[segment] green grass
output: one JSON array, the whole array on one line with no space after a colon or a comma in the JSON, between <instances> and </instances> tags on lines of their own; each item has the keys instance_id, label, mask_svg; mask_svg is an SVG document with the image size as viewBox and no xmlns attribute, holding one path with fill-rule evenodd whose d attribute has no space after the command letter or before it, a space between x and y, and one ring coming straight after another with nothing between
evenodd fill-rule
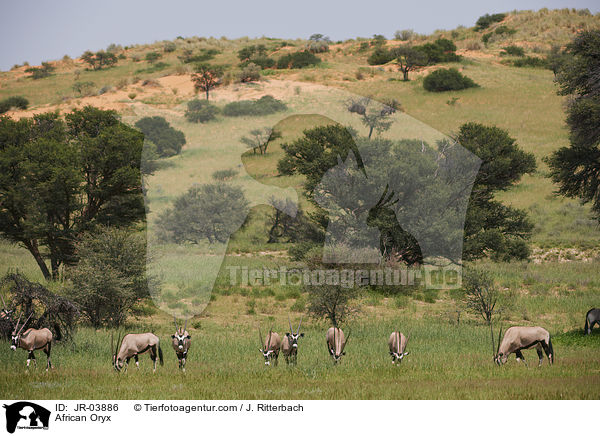
<instances>
[{"instance_id":1,"label":"green grass","mask_svg":"<svg viewBox=\"0 0 600 436\"><path fill-rule=\"evenodd\" d=\"M301 342L297 368L287 367L281 354L278 367L266 368L259 352L256 325L262 321L263 331L271 323L252 315L243 315L253 321L230 323L227 328L202 318L200 328L191 330L193 340L185 374L178 372L176 358L167 340L172 331L167 320L138 323L128 331L154 330L162 340L165 364L152 375L150 358L146 355L140 357L140 371L136 370L132 360L128 373L117 373L111 368L110 333L86 328L79 330L73 344L57 344L53 349L54 369L47 375L44 370L45 356L38 352L39 368L25 373L25 351L10 352L7 341L0 344L6 351L0 355L0 396L9 399L25 398L32 399L221 399L599 399L600 365L597 359L600 333L584 338L580 330L554 336L554 345L557 358L554 366L537 367L537 354L533 351L524 352L531 365L526 367L511 358L505 366L499 367L492 363L488 329L483 326L468 324L450 326L426 315L418 320L402 315L377 320L367 317L349 324L344 330L352 332L341 364L334 367L325 347L325 325L304 322L306 335ZM411 335L408 347L411 353L399 367L392 366L387 347L387 337L397 327ZM279 317L274 320L276 330L282 333L285 322ZM16 374L20 374L18 383L14 383Z\"/></svg>"}]
</instances>

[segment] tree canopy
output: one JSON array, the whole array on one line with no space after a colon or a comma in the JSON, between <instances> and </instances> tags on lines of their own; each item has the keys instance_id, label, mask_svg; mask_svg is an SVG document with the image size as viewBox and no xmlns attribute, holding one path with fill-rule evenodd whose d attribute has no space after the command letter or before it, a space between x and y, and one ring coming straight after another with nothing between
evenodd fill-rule
<instances>
[{"instance_id":1,"label":"tree canopy","mask_svg":"<svg viewBox=\"0 0 600 436\"><path fill-rule=\"evenodd\" d=\"M560 86L559 94L571 96L566 111L569 130L570 145L559 149L551 155L547 161L550 167L552 180L559 185L558 192L563 195L581 199L592 204L592 208L600 220L600 70L600 30L581 32L567 48L555 78Z\"/></svg>"},{"instance_id":2,"label":"tree canopy","mask_svg":"<svg viewBox=\"0 0 600 436\"><path fill-rule=\"evenodd\" d=\"M145 213L141 182L140 161L143 144L143 134L122 123L114 111L105 111L89 106L79 110L74 110L62 119L55 113L37 115L30 119L15 120L0 116L0 235L9 240L21 244L31 252L45 277L57 277L62 264L74 264L78 259L74 249L75 239L98 224L125 225L144 219ZM49 269L40 247L46 247L50 261Z\"/></svg>"}]
</instances>

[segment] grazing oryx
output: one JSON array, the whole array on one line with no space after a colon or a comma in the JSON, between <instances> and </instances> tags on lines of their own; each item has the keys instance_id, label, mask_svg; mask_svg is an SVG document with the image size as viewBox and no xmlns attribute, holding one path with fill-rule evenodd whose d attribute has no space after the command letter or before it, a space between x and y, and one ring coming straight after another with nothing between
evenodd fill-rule
<instances>
[{"instance_id":1,"label":"grazing oryx","mask_svg":"<svg viewBox=\"0 0 600 436\"><path fill-rule=\"evenodd\" d=\"M29 368L30 360L33 360L35 366L37 366L36 359L33 352L36 350L42 349L47 356L47 364L46 371L52 367L50 358L51 348L53 336L50 330L46 328L40 329L29 328L23 333L21 333L23 329L33 314L33 311L22 325L20 329L18 327L21 316L19 318L12 333L11 344L11 348L14 352L19 347L29 352L27 360L27 368Z\"/></svg>"},{"instance_id":2,"label":"grazing oryx","mask_svg":"<svg viewBox=\"0 0 600 436\"><path fill-rule=\"evenodd\" d=\"M301 319L295 334L288 316L288 321L290 329L290 332L287 332L283 339L281 348L287 363L288 364L292 363L297 364L298 341L299 337L304 337L304 333L300 333L302 318Z\"/></svg>"},{"instance_id":3,"label":"grazing oryx","mask_svg":"<svg viewBox=\"0 0 600 436\"><path fill-rule=\"evenodd\" d=\"M153 362L153 372L156 372L156 365L157 353L162 367L163 363L163 356L158 337L152 333L143 333L139 334L126 334L120 343L120 338L117 339L117 347L113 355L113 365L115 370L120 371L125 364L125 371L126 373L129 361L133 356L137 368L139 369L138 355L150 350L150 357ZM111 350L113 347L113 338L111 334ZM119 343L121 344L119 349Z\"/></svg>"},{"instance_id":4,"label":"grazing oryx","mask_svg":"<svg viewBox=\"0 0 600 436\"><path fill-rule=\"evenodd\" d=\"M190 347L191 343L191 335L189 335L186 329L187 327L187 318L183 329L178 326L174 316L174 320L176 331L174 335L172 335L172 346L176 353L179 363L179 368L185 372L185 365L188 351Z\"/></svg>"},{"instance_id":5,"label":"grazing oryx","mask_svg":"<svg viewBox=\"0 0 600 436\"><path fill-rule=\"evenodd\" d=\"M501 342L500 341L502 328L500 327L498 338L498 346L494 360L499 366L507 362L508 356L514 352L518 361L522 360L527 365L521 350L535 347L539 358L539 366L542 366L543 354L542 350L546 353L549 363L552 364L554 360L554 355L553 348L549 332L541 327L532 327L516 326L508 328Z\"/></svg>"},{"instance_id":6,"label":"grazing oryx","mask_svg":"<svg viewBox=\"0 0 600 436\"><path fill-rule=\"evenodd\" d=\"M593 328L595 324L599 324L600 326L600 309L596 308L593 308L588 311L586 315L586 319L584 328L585 334L591 334Z\"/></svg>"},{"instance_id":7,"label":"grazing oryx","mask_svg":"<svg viewBox=\"0 0 600 436\"><path fill-rule=\"evenodd\" d=\"M392 364L401 363L404 356L408 355L410 353L405 351L409 337L404 336L401 332L395 331L391 333L388 341L389 353L392 357Z\"/></svg>"},{"instance_id":8,"label":"grazing oryx","mask_svg":"<svg viewBox=\"0 0 600 436\"><path fill-rule=\"evenodd\" d=\"M270 329L269 333L265 341L263 341L261 332L259 327L259 339L262 346L259 350L263 356L265 360L265 365L270 365L272 360L275 367L278 363L278 357L281 345L281 340L278 334Z\"/></svg>"},{"instance_id":9,"label":"grazing oryx","mask_svg":"<svg viewBox=\"0 0 600 436\"><path fill-rule=\"evenodd\" d=\"M333 358L334 364L338 363L343 355L345 355L344 349L347 343L347 340L350 335L350 332L346 338L343 332L340 328L334 327L330 327L327 332L326 337L327 346L329 353Z\"/></svg>"}]
</instances>

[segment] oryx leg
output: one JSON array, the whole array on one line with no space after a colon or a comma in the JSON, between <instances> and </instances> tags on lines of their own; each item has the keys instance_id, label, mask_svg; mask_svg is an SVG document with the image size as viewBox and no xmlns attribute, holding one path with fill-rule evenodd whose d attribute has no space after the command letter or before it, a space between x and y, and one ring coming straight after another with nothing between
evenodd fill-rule
<instances>
[{"instance_id":1,"label":"oryx leg","mask_svg":"<svg viewBox=\"0 0 600 436\"><path fill-rule=\"evenodd\" d=\"M522 360L525 365L528 366L528 365L523 355L521 350L517 350L515 353L516 355L517 361L521 361Z\"/></svg>"},{"instance_id":2,"label":"oryx leg","mask_svg":"<svg viewBox=\"0 0 600 436\"><path fill-rule=\"evenodd\" d=\"M125 367L124 372L127 373L129 361L130 361L130 357L128 357L127 359L126 357L125 363Z\"/></svg>"},{"instance_id":3,"label":"oryx leg","mask_svg":"<svg viewBox=\"0 0 600 436\"><path fill-rule=\"evenodd\" d=\"M181 367L183 372L185 372L186 355L184 355L181 361Z\"/></svg>"},{"instance_id":4,"label":"oryx leg","mask_svg":"<svg viewBox=\"0 0 600 436\"><path fill-rule=\"evenodd\" d=\"M543 350L545 353L548 359L549 365L553 364L552 363L552 353L548 344L549 343L544 342L542 345ZM537 353L540 357L540 364L541 366L542 358L541 351Z\"/></svg>"},{"instance_id":5,"label":"oryx leg","mask_svg":"<svg viewBox=\"0 0 600 436\"><path fill-rule=\"evenodd\" d=\"M157 352L156 346L154 346L150 348L150 355L151 359L153 362L153 374L156 370Z\"/></svg>"},{"instance_id":6,"label":"oryx leg","mask_svg":"<svg viewBox=\"0 0 600 436\"><path fill-rule=\"evenodd\" d=\"M51 342L49 342L44 348L43 350L44 352L47 356L47 366L46 371L47 371L52 368L51 359L50 361L51 346Z\"/></svg>"},{"instance_id":7,"label":"oryx leg","mask_svg":"<svg viewBox=\"0 0 600 436\"><path fill-rule=\"evenodd\" d=\"M284 357L287 365L291 364L290 363L290 356L288 356L288 355L284 353Z\"/></svg>"},{"instance_id":8,"label":"oryx leg","mask_svg":"<svg viewBox=\"0 0 600 436\"><path fill-rule=\"evenodd\" d=\"M134 357L136 368L138 371L139 369L139 358L137 354L135 354Z\"/></svg>"},{"instance_id":9,"label":"oryx leg","mask_svg":"<svg viewBox=\"0 0 600 436\"><path fill-rule=\"evenodd\" d=\"M35 357L33 351L29 351L28 353L27 364L27 369L29 369L30 364L31 360L33 360L35 365Z\"/></svg>"},{"instance_id":10,"label":"oryx leg","mask_svg":"<svg viewBox=\"0 0 600 436\"><path fill-rule=\"evenodd\" d=\"M278 365L278 352L274 353L273 352L274 366L276 366Z\"/></svg>"},{"instance_id":11,"label":"oryx leg","mask_svg":"<svg viewBox=\"0 0 600 436\"><path fill-rule=\"evenodd\" d=\"M541 366L543 362L543 355L542 346L539 342L536 346L536 350L538 357L539 361L538 366Z\"/></svg>"}]
</instances>

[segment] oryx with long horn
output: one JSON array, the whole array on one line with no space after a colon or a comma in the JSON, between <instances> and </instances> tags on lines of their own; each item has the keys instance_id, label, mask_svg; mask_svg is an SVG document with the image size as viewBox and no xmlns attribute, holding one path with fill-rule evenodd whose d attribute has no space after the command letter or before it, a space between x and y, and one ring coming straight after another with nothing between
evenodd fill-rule
<instances>
[{"instance_id":1,"label":"oryx with long horn","mask_svg":"<svg viewBox=\"0 0 600 436\"><path fill-rule=\"evenodd\" d=\"M551 365L554 361L554 352L549 332L542 327L514 326L507 329L501 342L502 332L502 327L500 327L498 338L498 346L494 358L495 363L499 365L506 363L510 354L515 353L518 362L522 360L527 366L522 350L535 347L539 358L539 365L541 367L543 360L544 351Z\"/></svg>"},{"instance_id":2,"label":"oryx with long horn","mask_svg":"<svg viewBox=\"0 0 600 436\"><path fill-rule=\"evenodd\" d=\"M405 351L409 338L397 330L391 333L388 341L389 353L392 357L392 364L401 363L403 358L410 353Z\"/></svg>"},{"instance_id":3,"label":"oryx with long horn","mask_svg":"<svg viewBox=\"0 0 600 436\"><path fill-rule=\"evenodd\" d=\"M263 341L261 332L259 327L259 339L261 344L261 348L259 350L263 356L265 361L265 365L270 366L272 361L274 366L277 366L278 362L278 357L280 350L281 344L281 340L278 334L270 329L269 333L266 339Z\"/></svg>"},{"instance_id":4,"label":"oryx with long horn","mask_svg":"<svg viewBox=\"0 0 600 436\"><path fill-rule=\"evenodd\" d=\"M331 355L335 364L339 363L342 356L346 354L344 350L348 340L350 332L346 338L341 328L335 327L330 327L327 332L326 337L326 341L329 354Z\"/></svg>"},{"instance_id":5,"label":"oryx with long horn","mask_svg":"<svg viewBox=\"0 0 600 436\"><path fill-rule=\"evenodd\" d=\"M153 361L153 372L156 372L156 361L158 356L161 366L163 365L163 356L159 338L152 333L143 333L139 334L128 334L124 336L122 340L118 336L117 343L117 348L113 348L113 337L111 333L111 349L114 349L113 360L113 366L115 370L120 371L125 365L125 373L130 360L133 356L137 368L139 369L138 355L149 351L151 360Z\"/></svg>"},{"instance_id":6,"label":"oryx with long horn","mask_svg":"<svg viewBox=\"0 0 600 436\"><path fill-rule=\"evenodd\" d=\"M30 361L33 360L35 367L37 364L34 352L36 350L42 349L47 356L47 364L46 371L52 367L50 357L53 336L51 331L46 328L39 329L31 328L27 329L24 333L21 332L33 315L33 311L19 329L20 315L11 336L11 348L14 352L18 347L28 351L27 366L29 369Z\"/></svg>"},{"instance_id":7,"label":"oryx with long horn","mask_svg":"<svg viewBox=\"0 0 600 436\"><path fill-rule=\"evenodd\" d=\"M185 365L187 357L187 354L191 344L191 335L187 331L187 318L183 328L179 327L177 324L176 318L174 317L175 328L176 330L174 335L172 335L172 346L176 353L179 363L179 368L185 373Z\"/></svg>"},{"instance_id":8,"label":"oryx with long horn","mask_svg":"<svg viewBox=\"0 0 600 436\"><path fill-rule=\"evenodd\" d=\"M600 309L596 308L593 308L588 311L586 315L584 330L584 334L591 334L593 328L595 324L599 324L600 326Z\"/></svg>"},{"instance_id":9,"label":"oryx with long horn","mask_svg":"<svg viewBox=\"0 0 600 436\"><path fill-rule=\"evenodd\" d=\"M298 340L300 337L304 337L304 333L300 331L302 320L302 316L297 329L295 333L288 315L288 321L290 332L287 332L283 338L281 348L285 358L287 364L297 364Z\"/></svg>"}]
</instances>

